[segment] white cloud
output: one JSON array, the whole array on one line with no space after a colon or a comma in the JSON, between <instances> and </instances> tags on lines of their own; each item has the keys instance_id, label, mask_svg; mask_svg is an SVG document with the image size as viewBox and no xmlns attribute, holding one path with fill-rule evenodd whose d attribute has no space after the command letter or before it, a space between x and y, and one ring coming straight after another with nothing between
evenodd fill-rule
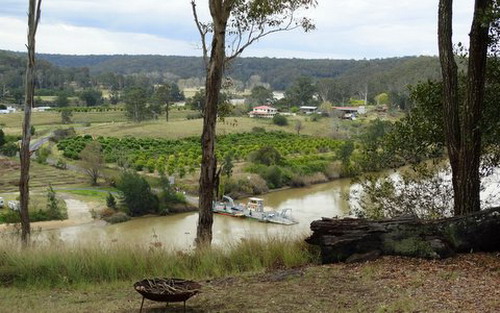
<instances>
[{"instance_id":1,"label":"white cloud","mask_svg":"<svg viewBox=\"0 0 500 313\"><path fill-rule=\"evenodd\" d=\"M199 53L194 44L190 44L186 42L168 39L148 34L117 32L112 32L96 28L86 27L80 27L64 24L50 24L39 26L37 37L37 51L41 53L80 54L154 54L177 55L198 55ZM19 51L25 50L25 37L17 35L27 31L24 21L10 18L0 18L0 41L2 45L0 48Z\"/></svg>"},{"instance_id":2,"label":"white cloud","mask_svg":"<svg viewBox=\"0 0 500 313\"><path fill-rule=\"evenodd\" d=\"M319 0L318 8L304 12L308 16L312 17L317 26L317 30L308 34L298 31L276 34L262 40L245 52L245 56L295 57L314 58L370 58L437 53L436 25L437 21L437 0L378 0ZM54 53L89 54L109 53L124 54L167 54L200 55L200 51L196 47L199 38L192 18L190 0L50 0L42 3L42 23L39 28L38 51ZM9 8L0 13L0 49L23 50L26 38L25 13L17 3L9 0L5 0ZM474 0L462 0L455 3L455 23L454 27L455 41L467 42L467 36ZM197 0L199 11L204 20L209 16L205 0Z\"/></svg>"}]
</instances>

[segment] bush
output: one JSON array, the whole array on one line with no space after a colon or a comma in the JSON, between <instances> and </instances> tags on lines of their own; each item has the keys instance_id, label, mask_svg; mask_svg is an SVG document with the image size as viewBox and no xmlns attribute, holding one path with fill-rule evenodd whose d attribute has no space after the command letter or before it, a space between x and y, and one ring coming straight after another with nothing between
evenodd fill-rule
<instances>
[{"instance_id":1,"label":"bush","mask_svg":"<svg viewBox=\"0 0 500 313\"><path fill-rule=\"evenodd\" d=\"M112 216L105 217L102 219L111 224L113 224L120 223L128 221L132 218L125 213L123 212L118 212L111 215Z\"/></svg>"},{"instance_id":2,"label":"bush","mask_svg":"<svg viewBox=\"0 0 500 313\"><path fill-rule=\"evenodd\" d=\"M3 145L0 149L0 153L6 156L11 157L16 156L16 153L20 150L15 142L7 142L7 143Z\"/></svg>"},{"instance_id":3,"label":"bush","mask_svg":"<svg viewBox=\"0 0 500 313\"><path fill-rule=\"evenodd\" d=\"M268 188L273 189L282 187L290 183L291 179L293 175L291 171L287 169L277 165L267 166L259 164L260 165L254 165L247 168L247 171L258 174L266 181Z\"/></svg>"},{"instance_id":4,"label":"bush","mask_svg":"<svg viewBox=\"0 0 500 313\"><path fill-rule=\"evenodd\" d=\"M225 194L235 199L247 196L256 195L264 193L269 191L269 189L266 182L263 178L256 174L244 174L244 176L233 176L226 182L225 187Z\"/></svg>"},{"instance_id":5,"label":"bush","mask_svg":"<svg viewBox=\"0 0 500 313\"><path fill-rule=\"evenodd\" d=\"M292 174L287 170L279 166L274 165L267 168L264 172L260 174L265 181L266 181L269 188L273 189L282 187L290 183Z\"/></svg>"},{"instance_id":6,"label":"bush","mask_svg":"<svg viewBox=\"0 0 500 313\"><path fill-rule=\"evenodd\" d=\"M158 212L158 198L152 192L150 185L145 179L135 172L129 171L124 171L121 176L116 188L121 191L123 202L128 209L130 216L140 216L145 214Z\"/></svg>"},{"instance_id":7,"label":"bush","mask_svg":"<svg viewBox=\"0 0 500 313\"><path fill-rule=\"evenodd\" d=\"M47 190L47 204L46 211L39 211L39 213L44 213L48 216L46 220L62 220L67 218L67 213L60 200L56 198L56 194L51 185L49 183L49 186Z\"/></svg>"},{"instance_id":8,"label":"bush","mask_svg":"<svg viewBox=\"0 0 500 313\"><path fill-rule=\"evenodd\" d=\"M117 204L116 201L115 197L109 192L106 198L106 203L107 207L112 209L116 209Z\"/></svg>"},{"instance_id":9,"label":"bush","mask_svg":"<svg viewBox=\"0 0 500 313\"><path fill-rule=\"evenodd\" d=\"M285 116L277 114L277 115L274 116L272 120L274 124L280 126L284 126L288 125L288 120Z\"/></svg>"},{"instance_id":10,"label":"bush","mask_svg":"<svg viewBox=\"0 0 500 313\"><path fill-rule=\"evenodd\" d=\"M159 202L159 209L161 214L168 214L172 209L175 205L187 203L185 196L181 193L175 191L170 184L168 178L163 175L160 178L160 185L161 191L158 196Z\"/></svg>"},{"instance_id":11,"label":"bush","mask_svg":"<svg viewBox=\"0 0 500 313\"><path fill-rule=\"evenodd\" d=\"M5 135L2 129L0 129L0 147L3 146L6 142Z\"/></svg>"},{"instance_id":12,"label":"bush","mask_svg":"<svg viewBox=\"0 0 500 313\"><path fill-rule=\"evenodd\" d=\"M75 136L76 134L76 133L73 127L71 127L67 129L57 129L54 131L54 135L49 139L52 141L57 142L65 138Z\"/></svg>"},{"instance_id":13,"label":"bush","mask_svg":"<svg viewBox=\"0 0 500 313\"><path fill-rule=\"evenodd\" d=\"M203 117L202 113L200 112L196 112L198 113L191 113L186 115L186 118L189 120L195 119L199 119Z\"/></svg>"},{"instance_id":14,"label":"bush","mask_svg":"<svg viewBox=\"0 0 500 313\"><path fill-rule=\"evenodd\" d=\"M251 153L249 156L249 160L254 163L258 164L269 165L281 164L283 159L279 151L275 148L271 146L263 146L263 147L256 151Z\"/></svg>"},{"instance_id":15,"label":"bush","mask_svg":"<svg viewBox=\"0 0 500 313\"><path fill-rule=\"evenodd\" d=\"M291 178L290 185L294 187L301 187L308 186L312 184L327 182L328 180L327 176L323 173L319 172L314 174L303 176L305 175L295 175Z\"/></svg>"},{"instance_id":16,"label":"bush","mask_svg":"<svg viewBox=\"0 0 500 313\"><path fill-rule=\"evenodd\" d=\"M67 164L65 160L61 158L58 158L57 162L54 166L59 169L66 170L67 168Z\"/></svg>"},{"instance_id":17,"label":"bush","mask_svg":"<svg viewBox=\"0 0 500 313\"><path fill-rule=\"evenodd\" d=\"M264 133L266 132L265 128L261 127L253 127L252 129L252 133Z\"/></svg>"},{"instance_id":18,"label":"bush","mask_svg":"<svg viewBox=\"0 0 500 313\"><path fill-rule=\"evenodd\" d=\"M321 116L320 114L314 113L315 114L311 114L310 119L310 121L315 122L320 120Z\"/></svg>"},{"instance_id":19,"label":"bush","mask_svg":"<svg viewBox=\"0 0 500 313\"><path fill-rule=\"evenodd\" d=\"M45 164L47 163L47 159L51 152L50 148L48 147L40 147L36 153L36 161L40 164Z\"/></svg>"}]
</instances>

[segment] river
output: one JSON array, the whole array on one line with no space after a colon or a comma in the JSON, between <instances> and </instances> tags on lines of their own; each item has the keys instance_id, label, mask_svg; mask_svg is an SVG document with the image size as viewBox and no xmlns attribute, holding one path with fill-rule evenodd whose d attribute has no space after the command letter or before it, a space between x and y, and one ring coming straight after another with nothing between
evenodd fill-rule
<instances>
[{"instance_id":1,"label":"river","mask_svg":"<svg viewBox=\"0 0 500 313\"><path fill-rule=\"evenodd\" d=\"M306 237L310 232L309 226L311 222L322 217L345 216L348 210L347 202L342 198L342 194L350 189L350 181L346 178L327 183L315 185L303 188L289 189L269 193L260 197L264 199L265 206L277 210L291 207L293 216L299 223L295 225L288 226L259 222L255 220L224 216L215 214L213 230L214 234L214 244L221 245L235 243L245 238L255 238L288 237L301 235ZM56 243L62 242L68 245L107 244L117 245L128 244L137 244L146 245L158 243L167 248L183 250L192 248L196 234L197 212L186 213L160 217L156 216L140 217L124 223L111 225L98 221L77 225L39 231L34 233L32 238L37 241ZM245 203L245 198L240 200Z\"/></svg>"}]
</instances>

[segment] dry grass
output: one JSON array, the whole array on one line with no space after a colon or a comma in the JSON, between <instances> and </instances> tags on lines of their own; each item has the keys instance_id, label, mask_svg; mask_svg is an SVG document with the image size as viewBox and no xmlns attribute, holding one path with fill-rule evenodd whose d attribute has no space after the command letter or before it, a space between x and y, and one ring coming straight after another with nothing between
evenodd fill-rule
<instances>
[{"instance_id":1,"label":"dry grass","mask_svg":"<svg viewBox=\"0 0 500 313\"><path fill-rule=\"evenodd\" d=\"M143 137L166 138L181 138L201 135L202 129L202 119L188 120L179 119L168 123L162 120L139 123L131 123L127 122L123 123L106 124L96 125L81 131L83 133L99 136L112 136L121 137L126 136ZM295 133L294 124L294 120L299 119L304 120L304 117L295 117L291 119L289 125L283 127L272 124L272 121L267 119L255 119L244 117L229 117L223 121L219 121L217 125L217 133L220 135L239 132L249 132L255 127L262 127L269 131L274 130L280 130ZM303 123L305 127L301 134L305 134L315 136L327 136L331 134L330 120L325 118L317 122L305 121Z\"/></svg>"},{"instance_id":2,"label":"dry grass","mask_svg":"<svg viewBox=\"0 0 500 313\"><path fill-rule=\"evenodd\" d=\"M201 281L203 285L202 292L187 302L187 312L193 313L210 312L346 312L480 312L491 313L500 311L500 292L498 288L500 281L500 257L493 254L468 254L441 261L433 261L392 257L386 257L366 264L313 266L290 269L275 268L259 274L246 274L234 277L226 277L208 281ZM140 306L141 296L133 290L132 281L90 285L76 289L68 288L52 289L0 288L1 312L70 312L111 312L120 313L137 312ZM182 312L182 304L171 304L167 310L164 304L146 301L143 312Z\"/></svg>"}]
</instances>

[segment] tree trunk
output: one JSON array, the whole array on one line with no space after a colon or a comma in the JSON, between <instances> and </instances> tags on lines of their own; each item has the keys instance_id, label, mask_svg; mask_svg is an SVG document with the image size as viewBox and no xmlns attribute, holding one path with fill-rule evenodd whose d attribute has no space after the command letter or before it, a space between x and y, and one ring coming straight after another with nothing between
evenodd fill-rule
<instances>
[{"instance_id":1,"label":"tree trunk","mask_svg":"<svg viewBox=\"0 0 500 313\"><path fill-rule=\"evenodd\" d=\"M24 114L22 139L20 153L21 170L19 187L20 193L20 207L21 231L21 239L24 244L28 244L30 233L30 222L28 209L29 201L29 186L30 154L31 126L31 111L34 104L35 74L35 37L40 15L40 8L41 0L29 0L28 27L28 55L26 77Z\"/></svg>"},{"instance_id":2,"label":"tree trunk","mask_svg":"<svg viewBox=\"0 0 500 313\"><path fill-rule=\"evenodd\" d=\"M454 56L452 38L452 0L439 0L438 38L439 56L442 70L443 82L443 103L444 129L448 154L452 171L452 179L454 194L454 215L461 215L480 210L480 200L479 196L480 184L479 167L480 163L481 135L479 127L484 91L489 24L484 22L486 11L491 4L491 0L476 0L474 14L470 36L470 48L466 97L462 111L460 107L460 101L458 95L458 80L457 67Z\"/></svg>"},{"instance_id":3,"label":"tree trunk","mask_svg":"<svg viewBox=\"0 0 500 313\"><path fill-rule=\"evenodd\" d=\"M322 263L348 262L363 261L375 258L381 255L400 255L413 257L434 258L443 258L451 256L456 253L475 251L500 251L500 208L495 208L466 215L438 220L422 220L412 217L405 217L383 220L351 219L353 218L337 219L324 218L311 223L311 229L313 233L306 241L311 244L321 246Z\"/></svg>"},{"instance_id":4,"label":"tree trunk","mask_svg":"<svg viewBox=\"0 0 500 313\"><path fill-rule=\"evenodd\" d=\"M166 110L165 114L166 112L166 122L170 121L169 120L169 102L167 102L166 105L165 112Z\"/></svg>"},{"instance_id":5,"label":"tree trunk","mask_svg":"<svg viewBox=\"0 0 500 313\"><path fill-rule=\"evenodd\" d=\"M210 0L210 10L213 21L213 34L210 58L207 68L205 95L205 99L203 126L203 131L201 140L202 150L202 157L200 178L199 215L196 242L197 246L211 245L212 235L213 215L212 208L214 197L216 169L215 144L215 137L217 113L217 109L224 71L225 55L225 32L230 12L230 8L226 8L222 0Z\"/></svg>"},{"instance_id":6,"label":"tree trunk","mask_svg":"<svg viewBox=\"0 0 500 313\"><path fill-rule=\"evenodd\" d=\"M462 163L460 168L462 183L460 192L459 207L455 206L455 214L458 215L479 211L480 209L480 176L479 172L481 148L481 132L480 123L482 114L486 69L486 64L487 52L489 41L488 35L489 31L489 24L485 22L487 11L492 4L492 0L476 0L472 25L470 33L470 39L468 72L466 94L463 110L463 114L461 134L461 148L460 159Z\"/></svg>"}]
</instances>

